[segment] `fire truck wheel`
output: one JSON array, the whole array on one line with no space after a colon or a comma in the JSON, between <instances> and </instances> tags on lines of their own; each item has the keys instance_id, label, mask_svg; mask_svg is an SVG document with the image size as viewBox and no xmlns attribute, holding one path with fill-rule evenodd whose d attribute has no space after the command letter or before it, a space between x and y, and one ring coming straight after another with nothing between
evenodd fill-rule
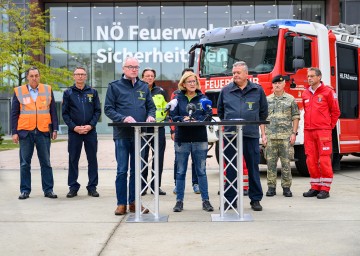
<instances>
[{"instance_id":1,"label":"fire truck wheel","mask_svg":"<svg viewBox=\"0 0 360 256\"><path fill-rule=\"evenodd\" d=\"M294 151L295 164L298 172L301 176L305 177L309 177L309 174L308 169L306 163L306 159L305 150L303 145L295 145L294 148L295 153Z\"/></svg>"}]
</instances>

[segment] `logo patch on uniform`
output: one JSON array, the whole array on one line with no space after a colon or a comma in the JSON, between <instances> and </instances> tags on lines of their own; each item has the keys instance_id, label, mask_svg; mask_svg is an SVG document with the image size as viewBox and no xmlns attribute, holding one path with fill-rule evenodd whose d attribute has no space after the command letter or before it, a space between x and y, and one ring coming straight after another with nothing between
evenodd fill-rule
<instances>
[{"instance_id":1,"label":"logo patch on uniform","mask_svg":"<svg viewBox=\"0 0 360 256\"><path fill-rule=\"evenodd\" d=\"M319 103L322 102L323 95L318 95L318 101Z\"/></svg>"},{"instance_id":2,"label":"logo patch on uniform","mask_svg":"<svg viewBox=\"0 0 360 256\"><path fill-rule=\"evenodd\" d=\"M90 103L92 102L93 98L93 94L87 94L88 100Z\"/></svg>"},{"instance_id":3,"label":"logo patch on uniform","mask_svg":"<svg viewBox=\"0 0 360 256\"><path fill-rule=\"evenodd\" d=\"M310 102L309 101L309 99L307 99L303 102L306 103Z\"/></svg>"},{"instance_id":4,"label":"logo patch on uniform","mask_svg":"<svg viewBox=\"0 0 360 256\"><path fill-rule=\"evenodd\" d=\"M246 102L247 105L248 103L248 110L253 110L253 104L256 102Z\"/></svg>"},{"instance_id":5,"label":"logo patch on uniform","mask_svg":"<svg viewBox=\"0 0 360 256\"><path fill-rule=\"evenodd\" d=\"M338 94L334 93L333 94L334 99L337 99L337 95Z\"/></svg>"},{"instance_id":6,"label":"logo patch on uniform","mask_svg":"<svg viewBox=\"0 0 360 256\"><path fill-rule=\"evenodd\" d=\"M143 100L144 100L146 99L142 96L146 93L145 92L138 90L140 91L136 91L140 94L139 95L138 99Z\"/></svg>"},{"instance_id":7,"label":"logo patch on uniform","mask_svg":"<svg viewBox=\"0 0 360 256\"><path fill-rule=\"evenodd\" d=\"M323 151L327 151L330 150L330 147L323 147Z\"/></svg>"}]
</instances>

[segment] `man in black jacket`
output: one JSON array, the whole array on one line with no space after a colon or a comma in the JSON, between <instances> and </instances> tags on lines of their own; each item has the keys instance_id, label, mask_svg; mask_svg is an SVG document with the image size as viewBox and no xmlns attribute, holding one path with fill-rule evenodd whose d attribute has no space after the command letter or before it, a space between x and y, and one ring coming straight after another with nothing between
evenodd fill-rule
<instances>
[{"instance_id":1,"label":"man in black jacket","mask_svg":"<svg viewBox=\"0 0 360 256\"><path fill-rule=\"evenodd\" d=\"M221 89L218 101L218 114L221 120L239 119L243 119L247 121L266 121L268 114L268 106L265 93L261 86L248 80L248 68L245 62L240 61L233 64L233 81ZM247 125L243 127L243 153L248 170L249 182L249 195L251 207L254 211L262 211L262 207L260 203L263 195L260 179L259 166L259 125ZM237 196L234 188L237 188L234 182L237 174L233 166L236 166L237 159L234 157L236 153L236 141L232 139L232 135L227 134L229 140L224 140L224 153L228 159L232 159L232 164L227 163L229 167L226 169L227 187L225 197L227 200L226 204L227 208L231 204L233 208L237 207L235 200ZM235 126L225 126L224 130L226 133L235 131ZM266 139L265 135L265 125L260 125L263 140ZM231 183L233 186L228 188ZM230 142L232 145L227 146Z\"/></svg>"},{"instance_id":2,"label":"man in black jacket","mask_svg":"<svg viewBox=\"0 0 360 256\"><path fill-rule=\"evenodd\" d=\"M86 69L82 67L76 67L73 76L74 76L75 84L66 90L63 95L62 114L64 120L68 127L68 141L69 163L68 181L69 191L66 197L71 198L76 196L81 184L77 182L79 171L78 166L82 148L83 142L88 162L88 176L89 180L87 185L88 195L94 197L99 197L99 194L96 190L98 183L97 141L96 125L101 115L101 110L98 92L93 88L85 84L87 77Z\"/></svg>"},{"instance_id":3,"label":"man in black jacket","mask_svg":"<svg viewBox=\"0 0 360 256\"><path fill-rule=\"evenodd\" d=\"M155 114L156 108L154 103L147 83L140 80L138 76L139 68L139 61L134 57L127 57L123 63L123 73L120 79L114 81L109 83L106 95L104 108L105 114L108 117L114 122L132 123L139 122L155 122ZM134 128L130 127L121 127L113 126L113 136L115 144L115 154L117 162L117 174L115 183L117 199L117 207L115 211L115 215L123 215L127 213L127 205L128 203L130 212L135 212L135 151ZM148 209L141 207L142 213L149 213ZM128 191L128 174L130 171L129 182L129 194Z\"/></svg>"}]
</instances>

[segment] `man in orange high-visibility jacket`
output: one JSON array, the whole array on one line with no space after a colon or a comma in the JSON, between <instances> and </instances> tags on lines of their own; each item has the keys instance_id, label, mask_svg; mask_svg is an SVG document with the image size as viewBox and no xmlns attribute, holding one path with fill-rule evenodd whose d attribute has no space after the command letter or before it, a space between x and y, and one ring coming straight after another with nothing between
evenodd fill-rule
<instances>
[{"instance_id":1,"label":"man in orange high-visibility jacket","mask_svg":"<svg viewBox=\"0 0 360 256\"><path fill-rule=\"evenodd\" d=\"M40 71L35 67L30 67L26 73L28 84L14 88L14 95L12 101L11 119L12 131L12 139L14 143L20 143L20 194L19 199L28 199L31 192L31 161L35 144L41 168L42 186L44 196L53 199L58 197L53 191L54 180L52 168L50 162L50 139L57 139L58 121L54 97L50 86L42 84L40 84Z\"/></svg>"},{"instance_id":2,"label":"man in orange high-visibility jacket","mask_svg":"<svg viewBox=\"0 0 360 256\"><path fill-rule=\"evenodd\" d=\"M302 100L304 108L304 142L307 166L310 174L310 181L311 187L308 192L303 193L304 197L316 197L319 199L325 199L329 197L330 188L333 178L333 173L331 160L332 148L332 130L335 126L340 115L339 107L336 94L331 87L324 85L321 81L322 74L318 68L309 68L307 73L309 86L302 94Z\"/></svg>"}]
</instances>

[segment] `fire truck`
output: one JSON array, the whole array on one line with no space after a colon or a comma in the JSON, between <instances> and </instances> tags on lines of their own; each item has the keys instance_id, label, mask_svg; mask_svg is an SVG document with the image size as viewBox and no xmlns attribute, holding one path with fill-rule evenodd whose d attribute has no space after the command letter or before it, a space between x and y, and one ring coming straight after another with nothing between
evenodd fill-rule
<instances>
[{"instance_id":1,"label":"fire truck","mask_svg":"<svg viewBox=\"0 0 360 256\"><path fill-rule=\"evenodd\" d=\"M272 78L280 74L284 76L286 81L285 91L294 96L298 104L301 115L297 139L294 147L296 168L301 175L308 176L304 149L302 92L307 88L307 67L318 67L322 72L322 81L327 85L332 87L337 94L341 112L341 116L333 132L333 165L335 170L340 169L340 160L342 156L351 154L360 157L360 130L359 107L360 39L360 25L352 25L326 26L318 23L301 20L293 20L275 19L263 23L249 24L238 22L234 27L220 28L215 28L202 35L199 43L193 45L189 51L189 66L193 67L197 57L197 69L203 91L213 103L213 113L216 118L217 111L217 101L221 88L229 83L232 78L232 65L238 61L245 61L248 66L249 75L248 79L261 85L267 95L272 93ZM217 128L212 126L208 130L210 143L217 143Z\"/></svg>"}]
</instances>

